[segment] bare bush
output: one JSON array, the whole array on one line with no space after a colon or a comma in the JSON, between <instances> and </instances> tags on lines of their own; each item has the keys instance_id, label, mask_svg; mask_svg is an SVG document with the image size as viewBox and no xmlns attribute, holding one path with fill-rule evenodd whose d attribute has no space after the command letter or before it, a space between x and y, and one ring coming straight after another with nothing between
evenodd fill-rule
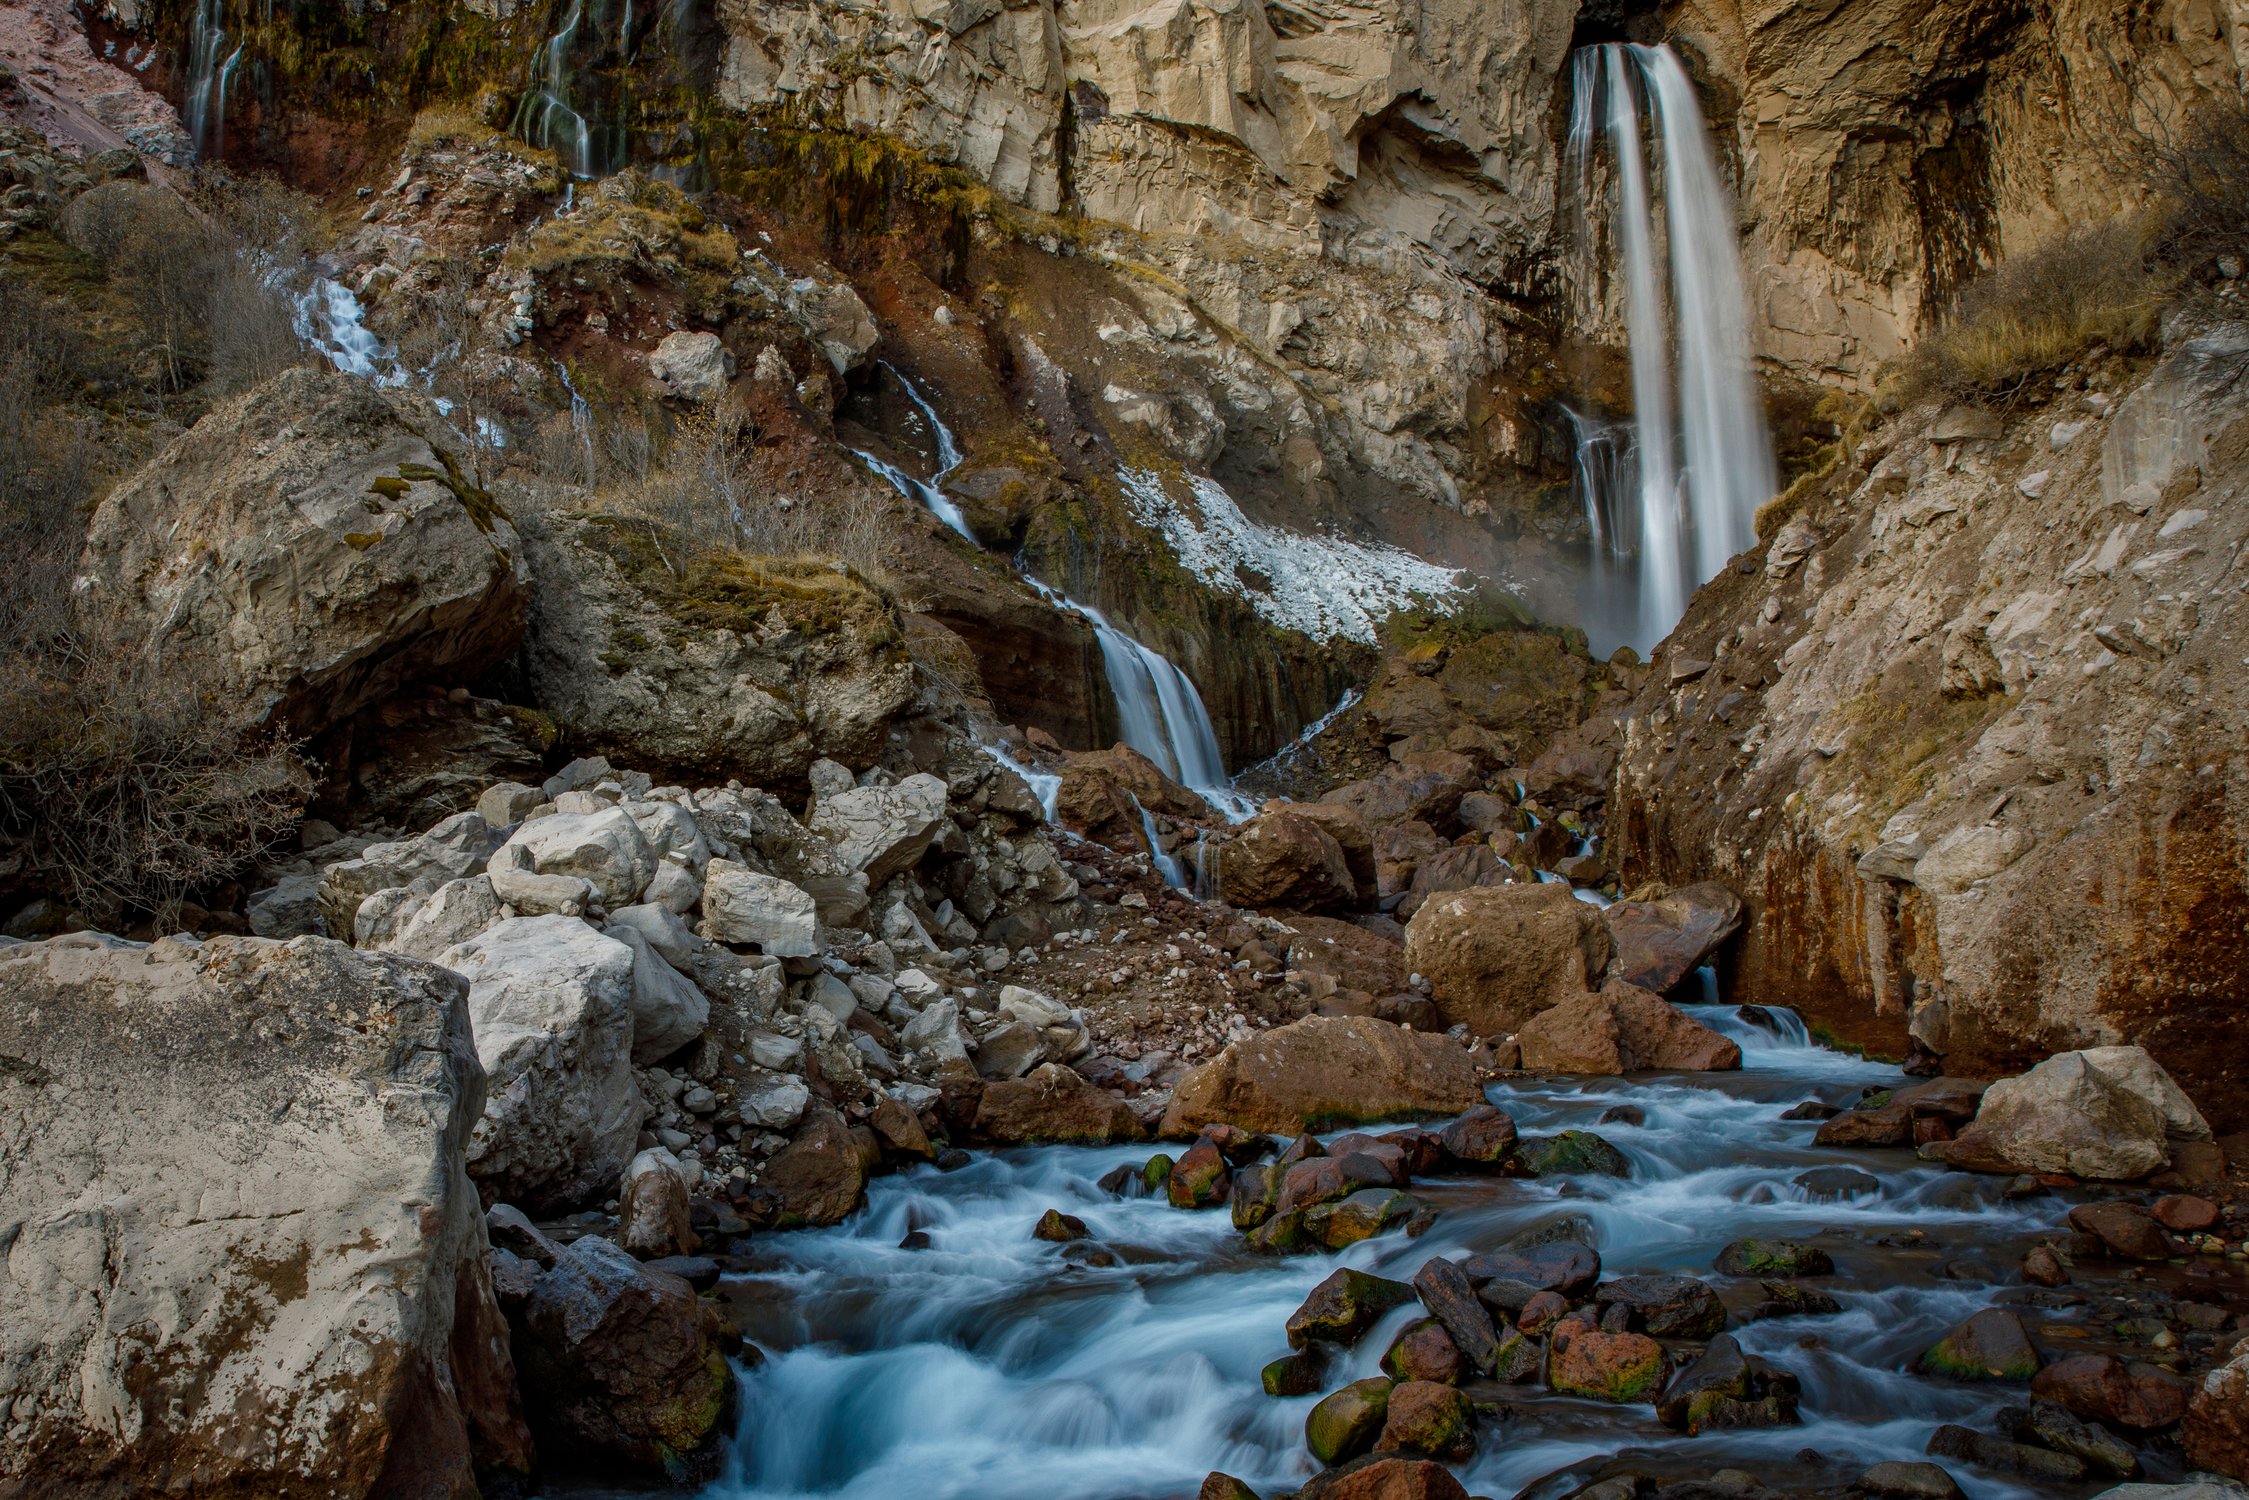
<instances>
[{"instance_id":1,"label":"bare bush","mask_svg":"<svg viewBox=\"0 0 2249 1500\"><path fill-rule=\"evenodd\" d=\"M139 912L167 918L185 896L224 880L295 826L311 782L293 746L258 727L245 706L205 666L152 648L119 619L50 599L44 608L18 609L0 646L0 823L26 856L27 876L62 893L87 919L111 925Z\"/></svg>"},{"instance_id":2,"label":"bare bush","mask_svg":"<svg viewBox=\"0 0 2249 1500\"><path fill-rule=\"evenodd\" d=\"M2249 255L2249 101L2233 96L2203 101L2174 132L2142 131L2136 151L2139 178L2160 205L2159 231L2166 254L2192 271L2221 254Z\"/></svg>"}]
</instances>

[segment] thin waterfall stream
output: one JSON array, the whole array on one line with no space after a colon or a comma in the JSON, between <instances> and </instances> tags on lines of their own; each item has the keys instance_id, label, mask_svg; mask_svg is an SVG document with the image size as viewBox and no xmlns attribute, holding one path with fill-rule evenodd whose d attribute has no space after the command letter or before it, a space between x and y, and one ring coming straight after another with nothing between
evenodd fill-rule
<instances>
[{"instance_id":1,"label":"thin waterfall stream","mask_svg":"<svg viewBox=\"0 0 2249 1500\"><path fill-rule=\"evenodd\" d=\"M1472 1494L1557 1496L1585 1482L1547 1477L1619 1453L1690 1475L1725 1467L1801 1475L1807 1463L1845 1477L1883 1459L1917 1455L1938 1423L1983 1424L2009 1397L2003 1388L1931 1382L1908 1373L1914 1356L1965 1316L2022 1294L1989 1271L2061 1221L2061 1198L2007 1199L2003 1183L1918 1164L1906 1150L1844 1151L1813 1146L1814 1121L1785 1114L1806 1097L1839 1103L1904 1081L1891 1069L1817 1046L1792 1012L1690 1005L1690 1013L1742 1046L1741 1072L1590 1079L1515 1077L1486 1091L1526 1132L1595 1128L1630 1160L1630 1177L1417 1179L1415 1190L1441 1211L1425 1235L1370 1238L1339 1253L1277 1259L1249 1254L1223 1212L1180 1212L1159 1199L1116 1199L1094 1185L1103 1172L1144 1160L1150 1148L1003 1150L949 1174L925 1168L873 1184L866 1207L839 1228L764 1236L724 1292L766 1361L745 1371L738 1445L702 1500L917 1496L929 1500L1103 1500L1190 1495L1213 1468L1281 1494L1311 1477L1302 1426L1315 1398L1264 1395L1259 1367L1287 1351L1282 1324L1312 1287L1341 1265L1406 1280L1430 1257L1480 1253L1566 1220L1600 1252L1603 1274L1708 1273L1720 1247L1743 1237L1790 1237L1828 1249L1837 1271L1816 1284L1841 1306L1834 1315L1771 1314L1753 1281L1717 1278L1735 1339L1801 1380L1802 1425L1681 1436L1661 1426L1650 1409L1539 1395L1537 1387L1493 1387L1496 1426L1458 1476ZM1030 1237L1032 1221L1051 1207L1082 1217L1111 1262ZM1419 1309L1387 1315L1322 1386L1376 1374L1379 1355ZM2038 1493L2030 1484L1980 1477L1978 1500ZM900 1248L912 1230L927 1234L927 1248Z\"/></svg>"}]
</instances>

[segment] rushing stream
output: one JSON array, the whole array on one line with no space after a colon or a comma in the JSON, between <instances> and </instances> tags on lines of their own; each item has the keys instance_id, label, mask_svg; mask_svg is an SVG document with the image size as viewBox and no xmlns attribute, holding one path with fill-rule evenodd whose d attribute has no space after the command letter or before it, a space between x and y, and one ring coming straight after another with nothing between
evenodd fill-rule
<instances>
[{"instance_id":1,"label":"rushing stream","mask_svg":"<svg viewBox=\"0 0 2249 1500\"><path fill-rule=\"evenodd\" d=\"M1260 1366L1286 1351L1283 1323L1310 1289L1340 1264L1407 1279L1429 1256L1473 1254L1566 1213L1588 1218L1608 1274L1710 1271L1727 1241L1757 1234L1807 1239L1832 1253L1838 1273L1817 1283L1844 1304L1841 1315L1742 1321L1758 1287L1717 1279L1741 1344L1802 1378L1803 1425L1684 1438L1660 1427L1648 1405L1615 1407L1511 1387L1512 1411L1459 1474L1472 1493L1507 1497L1584 1460L1640 1450L1651 1467L1701 1474L1727 1465L1845 1482L1871 1462L1918 1455L1939 1422L1982 1423L2008 1393L1908 1375L1913 1356L1994 1297L1979 1258L2003 1265L2064 1212L2058 1199L2002 1200L1999 1181L1919 1166L1905 1153L1814 1149L1815 1124L1778 1118L1808 1095L1843 1103L1895 1073L1810 1043L1793 1014L1774 1012L1770 1031L1721 1006L1693 1010L1743 1046L1742 1072L1504 1083L1489 1093L1527 1131L1595 1127L1633 1161L1631 1179L1417 1179L1414 1191L1444 1211L1424 1237L1382 1236L1336 1254L1270 1260L1246 1253L1223 1211L1183 1212L1156 1200L1112 1200L1093 1185L1102 1172L1154 1149L1035 1149L990 1154L949 1175L925 1168L873 1184L866 1208L839 1228L764 1236L727 1291L745 1333L771 1356L745 1373L739 1435L724 1475L701 1500L816 1496L1071 1500L1192 1495L1208 1470L1223 1469L1270 1493L1296 1489L1315 1469L1303 1446L1303 1420L1316 1398L1269 1399L1259 1387ZM1073 1265L1070 1249L1032 1239L1032 1223L1050 1206L1078 1215L1122 1263L1106 1270ZM1372 1373L1393 1334L1421 1313L1411 1306L1389 1315L1327 1379L1328 1389ZM1873 1169L1880 1185L1855 1197L1820 1196L1795 1180L1820 1166ZM1645 1111L1642 1125L1600 1120L1623 1102ZM1978 1476L1978 1500L2015 1493L2006 1481ZM911 1230L927 1232L929 1249L897 1248Z\"/></svg>"}]
</instances>

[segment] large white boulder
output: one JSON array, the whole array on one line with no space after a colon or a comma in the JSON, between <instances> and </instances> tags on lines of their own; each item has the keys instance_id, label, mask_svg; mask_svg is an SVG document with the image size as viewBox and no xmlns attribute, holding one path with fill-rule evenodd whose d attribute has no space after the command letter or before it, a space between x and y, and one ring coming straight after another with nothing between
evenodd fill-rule
<instances>
[{"instance_id":1,"label":"large white boulder","mask_svg":"<svg viewBox=\"0 0 2249 1500\"><path fill-rule=\"evenodd\" d=\"M570 916L544 915L509 919L443 955L443 964L467 977L476 1051L488 1077L483 1113L469 1141L468 1168L488 1196L538 1214L573 1209L610 1198L635 1148L643 1107L632 1074L634 951Z\"/></svg>"},{"instance_id":2,"label":"large white boulder","mask_svg":"<svg viewBox=\"0 0 2249 1500\"><path fill-rule=\"evenodd\" d=\"M409 888L379 892L362 902L354 922L354 944L360 948L389 951L435 963L451 947L472 939L507 917L488 875L449 881L430 892Z\"/></svg>"},{"instance_id":3,"label":"large white boulder","mask_svg":"<svg viewBox=\"0 0 2249 1500\"><path fill-rule=\"evenodd\" d=\"M893 875L913 867L927 851L946 815L947 788L943 780L922 772L889 787L860 787L823 798L812 807L807 820L811 828L833 840L845 869L865 873L870 887L880 886Z\"/></svg>"},{"instance_id":4,"label":"large white boulder","mask_svg":"<svg viewBox=\"0 0 2249 1500\"><path fill-rule=\"evenodd\" d=\"M2121 1046L2057 1053L2022 1075L1994 1082L1984 1093L1976 1117L1957 1138L1931 1150L1956 1164L1986 1170L2031 1173L2059 1172L2093 1180L2132 1181L2157 1173L2169 1164L2174 1142L2209 1138L2209 1126L2169 1075L2141 1047Z\"/></svg>"},{"instance_id":5,"label":"large white boulder","mask_svg":"<svg viewBox=\"0 0 2249 1500\"><path fill-rule=\"evenodd\" d=\"M604 906L615 907L634 903L656 872L658 856L634 818L622 807L607 807L595 812L561 813L525 822L501 849L512 868L542 876L584 880Z\"/></svg>"},{"instance_id":6,"label":"large white boulder","mask_svg":"<svg viewBox=\"0 0 2249 1500\"><path fill-rule=\"evenodd\" d=\"M707 868L703 899L705 936L722 943L758 945L765 953L779 957L808 957L817 954L817 906L812 896L788 881L758 872L732 861L713 859Z\"/></svg>"},{"instance_id":7,"label":"large white boulder","mask_svg":"<svg viewBox=\"0 0 2249 1500\"><path fill-rule=\"evenodd\" d=\"M716 334L681 330L667 335L650 357L650 373L674 396L697 403L709 402L722 395L736 371L736 360Z\"/></svg>"},{"instance_id":8,"label":"large white boulder","mask_svg":"<svg viewBox=\"0 0 2249 1500\"><path fill-rule=\"evenodd\" d=\"M0 1495L153 1494L387 1496L411 1473L421 1495L472 1496L478 1469L528 1466L507 1340L486 1272L486 1232L463 1156L483 1088L461 977L402 956L356 952L327 938L166 940L147 947L85 933L0 951L0 1239L0 1389L10 1400L0 1440Z\"/></svg>"},{"instance_id":9,"label":"large white boulder","mask_svg":"<svg viewBox=\"0 0 2249 1500\"><path fill-rule=\"evenodd\" d=\"M360 902L377 891L405 887L421 879L436 884L469 876L484 868L494 849L492 827L473 810L450 817L413 839L370 845L357 858L328 865L321 876L319 906L330 936L351 938Z\"/></svg>"}]
</instances>

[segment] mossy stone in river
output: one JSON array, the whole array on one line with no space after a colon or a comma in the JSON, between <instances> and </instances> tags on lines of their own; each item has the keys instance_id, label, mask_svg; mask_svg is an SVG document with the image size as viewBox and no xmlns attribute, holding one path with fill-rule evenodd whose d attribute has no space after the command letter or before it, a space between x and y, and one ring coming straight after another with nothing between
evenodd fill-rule
<instances>
[{"instance_id":1,"label":"mossy stone in river","mask_svg":"<svg viewBox=\"0 0 2249 1500\"><path fill-rule=\"evenodd\" d=\"M1414 1381L1397 1384L1390 1393L1384 1426L1375 1446L1381 1450L1404 1450L1444 1459L1463 1459L1473 1451L1472 1406L1467 1395L1446 1384Z\"/></svg>"},{"instance_id":2,"label":"mossy stone in river","mask_svg":"<svg viewBox=\"0 0 2249 1500\"><path fill-rule=\"evenodd\" d=\"M1525 1138L1518 1145L1515 1155L1516 1164L1533 1176L1562 1175L1566 1174L1628 1177L1632 1174L1629 1160L1617 1148L1593 1132L1571 1129L1553 1136Z\"/></svg>"},{"instance_id":3,"label":"mossy stone in river","mask_svg":"<svg viewBox=\"0 0 2249 1500\"><path fill-rule=\"evenodd\" d=\"M1253 1252L1265 1254L1291 1254L1309 1252L1318 1246L1305 1232L1303 1211L1291 1211L1273 1215L1245 1235L1248 1247Z\"/></svg>"},{"instance_id":4,"label":"mossy stone in river","mask_svg":"<svg viewBox=\"0 0 2249 1500\"><path fill-rule=\"evenodd\" d=\"M1791 1277L1827 1275L1834 1271L1832 1259L1821 1249L1792 1241L1749 1238L1729 1243L1715 1260L1715 1270L1727 1275L1785 1278Z\"/></svg>"},{"instance_id":5,"label":"mossy stone in river","mask_svg":"<svg viewBox=\"0 0 2249 1500\"><path fill-rule=\"evenodd\" d=\"M1229 1186L1229 1168L1216 1142L1207 1137L1196 1141L1177 1161L1168 1175L1166 1190L1169 1201L1175 1208L1198 1209L1215 1206L1225 1200Z\"/></svg>"},{"instance_id":6,"label":"mossy stone in river","mask_svg":"<svg viewBox=\"0 0 2249 1500\"><path fill-rule=\"evenodd\" d=\"M1246 1233L1257 1228L1271 1218L1277 1205L1285 1169L1269 1164L1253 1164L1235 1169L1228 1200L1233 1227Z\"/></svg>"},{"instance_id":7,"label":"mossy stone in river","mask_svg":"<svg viewBox=\"0 0 2249 1500\"><path fill-rule=\"evenodd\" d=\"M1390 1188L1370 1187L1353 1193L1338 1202L1323 1204L1306 1211L1305 1231L1329 1249L1338 1250L1372 1237L1408 1219L1424 1205L1410 1194Z\"/></svg>"},{"instance_id":8,"label":"mossy stone in river","mask_svg":"<svg viewBox=\"0 0 2249 1500\"><path fill-rule=\"evenodd\" d=\"M1214 1471L1207 1475L1197 1495L1197 1500L1261 1500L1255 1491L1243 1481L1233 1476Z\"/></svg>"},{"instance_id":9,"label":"mossy stone in river","mask_svg":"<svg viewBox=\"0 0 2249 1500\"><path fill-rule=\"evenodd\" d=\"M1286 1323L1289 1346L1300 1350L1316 1339L1350 1347L1384 1314L1417 1298L1411 1285L1352 1269L1339 1269L1317 1285Z\"/></svg>"},{"instance_id":10,"label":"mossy stone in river","mask_svg":"<svg viewBox=\"0 0 2249 1500\"><path fill-rule=\"evenodd\" d=\"M1636 1333L1599 1331L1580 1322L1566 1321L1555 1330L1548 1370L1549 1385L1556 1393L1583 1396L1618 1403L1652 1400L1663 1383L1668 1364L1663 1347L1650 1337Z\"/></svg>"},{"instance_id":11,"label":"mossy stone in river","mask_svg":"<svg viewBox=\"0 0 2249 1500\"><path fill-rule=\"evenodd\" d=\"M1050 1207L1037 1221L1032 1232L1035 1239L1056 1243L1066 1243L1087 1238L1089 1232L1083 1220Z\"/></svg>"},{"instance_id":12,"label":"mossy stone in river","mask_svg":"<svg viewBox=\"0 0 2249 1500\"><path fill-rule=\"evenodd\" d=\"M1384 1429L1393 1382L1384 1377L1371 1377L1348 1384L1320 1401L1306 1418L1306 1444L1315 1459L1324 1465L1333 1465L1371 1450Z\"/></svg>"},{"instance_id":13,"label":"mossy stone in river","mask_svg":"<svg viewBox=\"0 0 2249 1500\"><path fill-rule=\"evenodd\" d=\"M2041 1363L2018 1316L2004 1309L1992 1308L1975 1314L1922 1354L1917 1366L1922 1373L1963 1381L2029 1382L2037 1373Z\"/></svg>"},{"instance_id":14,"label":"mossy stone in river","mask_svg":"<svg viewBox=\"0 0 2249 1500\"><path fill-rule=\"evenodd\" d=\"M1261 1370L1261 1383L1267 1395L1278 1398L1313 1394L1323 1386L1334 1356L1328 1346L1316 1343L1270 1362Z\"/></svg>"},{"instance_id":15,"label":"mossy stone in river","mask_svg":"<svg viewBox=\"0 0 2249 1500\"><path fill-rule=\"evenodd\" d=\"M1167 1153L1158 1153L1149 1159L1141 1170L1141 1181L1144 1191L1150 1195L1157 1195L1165 1193L1176 1163Z\"/></svg>"},{"instance_id":16,"label":"mossy stone in river","mask_svg":"<svg viewBox=\"0 0 2249 1500\"><path fill-rule=\"evenodd\" d=\"M1467 1367L1460 1350L1441 1322L1429 1317L1410 1325L1399 1334L1382 1357L1381 1367L1385 1373L1400 1381L1434 1382L1448 1385L1457 1383Z\"/></svg>"}]
</instances>

